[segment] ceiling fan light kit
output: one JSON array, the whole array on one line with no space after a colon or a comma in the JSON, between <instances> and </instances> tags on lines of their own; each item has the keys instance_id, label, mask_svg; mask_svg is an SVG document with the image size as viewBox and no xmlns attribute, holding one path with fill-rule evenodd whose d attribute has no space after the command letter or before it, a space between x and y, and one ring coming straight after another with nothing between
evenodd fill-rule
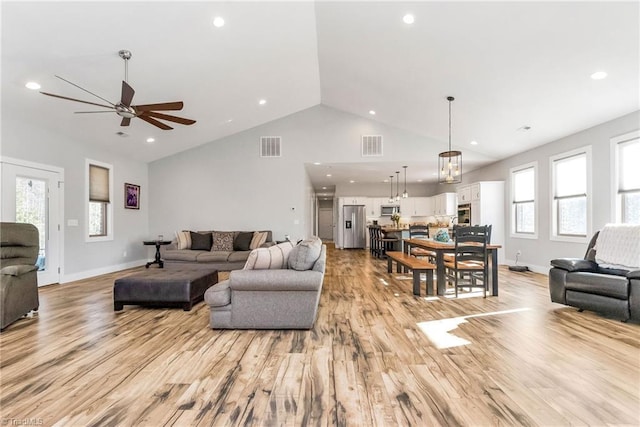
<instances>
[{"instance_id":1,"label":"ceiling fan light kit","mask_svg":"<svg viewBox=\"0 0 640 427\"><path fill-rule=\"evenodd\" d=\"M57 75L56 77L110 104L106 105L67 97L45 92L39 92L45 95L58 98L106 108L109 110L100 110L80 112L75 112L79 114L94 113L115 112L118 116L122 117L121 126L129 126L132 118L138 118L163 130L170 130L174 128L160 121L161 120L172 122L185 125L191 125L197 122L194 120L157 112L162 111L181 110L184 102L180 101L141 105L131 105L135 91L127 82L128 78L128 61L132 58L132 53L127 50L120 50L118 53L123 60L125 65L125 78L122 82L121 101L115 104L100 96L95 94L84 88Z\"/></svg>"},{"instance_id":2,"label":"ceiling fan light kit","mask_svg":"<svg viewBox=\"0 0 640 427\"><path fill-rule=\"evenodd\" d=\"M449 130L448 151L439 153L438 162L439 174L438 183L452 184L459 183L462 181L462 155L461 151L453 150L451 148L451 104L455 98L449 95L447 99L449 103Z\"/></svg>"}]
</instances>

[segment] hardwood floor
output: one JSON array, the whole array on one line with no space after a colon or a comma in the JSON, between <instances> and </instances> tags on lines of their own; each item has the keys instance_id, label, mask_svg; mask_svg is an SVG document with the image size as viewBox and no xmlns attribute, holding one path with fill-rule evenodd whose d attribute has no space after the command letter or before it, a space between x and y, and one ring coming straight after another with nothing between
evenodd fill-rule
<instances>
[{"instance_id":1,"label":"hardwood floor","mask_svg":"<svg viewBox=\"0 0 640 427\"><path fill-rule=\"evenodd\" d=\"M208 307L200 302L190 313L177 309L147 309L129 306L119 313L112 310L112 284L127 271L40 289L40 315L18 321L0 334L0 415L4 426L33 420L32 425L82 426L339 425L367 426L508 425L640 425L640 326L553 304L549 300L546 275L513 272L500 268L500 297L458 299L413 297L410 275L386 274L386 261L373 259L364 250L330 250L316 327L309 331L213 331L208 326Z\"/></svg>"}]
</instances>

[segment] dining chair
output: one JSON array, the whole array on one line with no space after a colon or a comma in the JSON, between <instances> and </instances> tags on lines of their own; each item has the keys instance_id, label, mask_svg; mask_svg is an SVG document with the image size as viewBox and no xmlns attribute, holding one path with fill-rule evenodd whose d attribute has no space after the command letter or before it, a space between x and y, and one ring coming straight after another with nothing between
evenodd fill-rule
<instances>
[{"instance_id":1,"label":"dining chair","mask_svg":"<svg viewBox=\"0 0 640 427\"><path fill-rule=\"evenodd\" d=\"M380 226L374 225L370 226L369 225L370 247L370 254L375 257L380 257L380 242L379 240L381 236L380 230Z\"/></svg>"},{"instance_id":2,"label":"dining chair","mask_svg":"<svg viewBox=\"0 0 640 427\"><path fill-rule=\"evenodd\" d=\"M487 247L489 240L490 226L454 226L456 232L456 236L453 260L445 260L444 265L447 271L446 276L449 283L453 282L455 289L455 296L458 297L458 288L469 288L480 287L479 282L483 290L483 297L486 297L488 282L488 251Z\"/></svg>"},{"instance_id":3,"label":"dining chair","mask_svg":"<svg viewBox=\"0 0 640 427\"><path fill-rule=\"evenodd\" d=\"M411 239L429 239L429 230L427 225L415 224L417 225L410 225L409 230L409 234ZM436 254L435 252L423 248L419 248L411 248L410 254L417 257L428 258L432 263L434 259L435 261Z\"/></svg>"}]
</instances>

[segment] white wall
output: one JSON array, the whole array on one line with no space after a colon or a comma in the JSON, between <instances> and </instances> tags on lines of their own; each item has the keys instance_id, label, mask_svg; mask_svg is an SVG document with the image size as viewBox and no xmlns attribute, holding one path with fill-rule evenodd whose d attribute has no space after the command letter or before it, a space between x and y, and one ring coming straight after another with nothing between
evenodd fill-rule
<instances>
[{"instance_id":1,"label":"white wall","mask_svg":"<svg viewBox=\"0 0 640 427\"><path fill-rule=\"evenodd\" d=\"M148 247L143 246L142 241L149 238L148 232L148 213L149 189L146 164L131 160L94 145L89 141L73 141L53 131L37 127L31 122L3 115L2 126L2 144L0 154L4 156L63 168L65 176L64 189L64 218L62 225L64 236L64 262L62 266L62 283L141 264L149 257ZM85 242L85 158L112 164L114 173L114 240L110 241L89 243ZM141 185L141 210L124 209L124 182ZM79 226L67 226L67 219L78 219ZM123 255L126 250L127 256Z\"/></svg>"},{"instance_id":2,"label":"white wall","mask_svg":"<svg viewBox=\"0 0 640 427\"><path fill-rule=\"evenodd\" d=\"M399 161L409 158L405 142L415 145L415 141L420 140L426 148L428 139L370 120L319 105L286 117L151 163L149 167L149 179L152 184L149 229L151 235L162 233L167 236L178 230L244 230L271 229L277 241L290 234L292 240L307 237L313 233L315 208L313 204L314 194L303 163L362 162L360 140L361 134L383 134L385 138L385 161ZM259 136L282 136L282 158L259 158Z\"/></svg>"},{"instance_id":3,"label":"white wall","mask_svg":"<svg viewBox=\"0 0 640 427\"><path fill-rule=\"evenodd\" d=\"M548 272L550 259L562 257L582 257L586 250L586 243L569 243L550 240L551 220L550 156L588 145L592 146L592 179L593 233L609 222L614 222L610 209L612 196L611 183L612 177L610 143L610 138L640 129L640 111L638 111L563 138L532 150L517 155L464 175L464 184L478 181L505 180L505 216L508 220L505 226L506 245L505 250L507 260L514 260L516 251L521 250L522 254L519 260L519 264L529 265L539 272ZM509 197L510 180L508 169L534 161L538 161L538 239L510 238L510 215L511 209Z\"/></svg>"}]
</instances>

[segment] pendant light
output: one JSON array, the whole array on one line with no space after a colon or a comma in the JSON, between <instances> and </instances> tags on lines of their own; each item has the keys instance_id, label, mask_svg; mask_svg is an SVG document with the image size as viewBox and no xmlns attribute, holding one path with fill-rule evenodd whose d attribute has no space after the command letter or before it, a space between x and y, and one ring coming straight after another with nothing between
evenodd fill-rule
<instances>
[{"instance_id":1,"label":"pendant light","mask_svg":"<svg viewBox=\"0 0 640 427\"><path fill-rule=\"evenodd\" d=\"M404 191L402 195L402 198L408 198L409 195L407 191L406 183L406 179L407 167L409 166L403 166L404 170Z\"/></svg>"},{"instance_id":2,"label":"pendant light","mask_svg":"<svg viewBox=\"0 0 640 427\"><path fill-rule=\"evenodd\" d=\"M438 182L449 184L460 183L462 180L462 155L461 151L451 151L451 104L454 99L452 96L448 96L447 99L449 103L449 137L448 146L449 150L444 152L439 153L439 160L438 164L439 170L439 178Z\"/></svg>"},{"instance_id":3,"label":"pendant light","mask_svg":"<svg viewBox=\"0 0 640 427\"><path fill-rule=\"evenodd\" d=\"M398 202L400 201L399 188L399 171L396 171L396 192L395 201Z\"/></svg>"},{"instance_id":4,"label":"pendant light","mask_svg":"<svg viewBox=\"0 0 640 427\"><path fill-rule=\"evenodd\" d=\"M393 175L391 175L390 178L390 197L388 201L389 203L393 203L394 199L392 192L392 190L393 184L392 186L393 179Z\"/></svg>"}]
</instances>

